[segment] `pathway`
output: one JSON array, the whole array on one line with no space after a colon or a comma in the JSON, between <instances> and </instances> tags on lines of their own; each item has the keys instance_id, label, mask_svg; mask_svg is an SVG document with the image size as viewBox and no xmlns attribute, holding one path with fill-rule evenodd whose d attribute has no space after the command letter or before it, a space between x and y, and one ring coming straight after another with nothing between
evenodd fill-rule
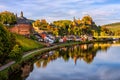
<instances>
[{"instance_id":1,"label":"pathway","mask_svg":"<svg viewBox=\"0 0 120 80\"><path fill-rule=\"evenodd\" d=\"M11 61L13 62L10 62L0 67L0 71L4 70L5 69L11 65L15 63L15 61Z\"/></svg>"},{"instance_id":2,"label":"pathway","mask_svg":"<svg viewBox=\"0 0 120 80\"><path fill-rule=\"evenodd\" d=\"M48 47L40 49L34 50L29 52L25 52L22 58L26 58L25 57L37 52L39 52L45 50L49 50L47 49L52 48L50 49L55 48L58 46L51 46L53 47ZM15 63L15 61L12 61L0 67L0 71L4 70L5 69Z\"/></svg>"}]
</instances>

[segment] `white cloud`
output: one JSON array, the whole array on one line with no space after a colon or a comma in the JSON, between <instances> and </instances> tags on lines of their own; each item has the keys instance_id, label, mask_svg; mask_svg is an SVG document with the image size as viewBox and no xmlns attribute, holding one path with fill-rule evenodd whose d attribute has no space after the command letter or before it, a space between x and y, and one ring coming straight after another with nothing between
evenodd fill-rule
<instances>
[{"instance_id":1,"label":"white cloud","mask_svg":"<svg viewBox=\"0 0 120 80\"><path fill-rule=\"evenodd\" d=\"M2 11L6 9L6 6L2 5L0 5L0 11Z\"/></svg>"},{"instance_id":2,"label":"white cloud","mask_svg":"<svg viewBox=\"0 0 120 80\"><path fill-rule=\"evenodd\" d=\"M79 18L80 18L86 14L88 14L93 17L93 18L97 24L103 24L108 23L114 21L119 21L118 15L119 16L120 16L119 13L120 9L120 5L119 3L117 4L106 4L107 1L110 1L108 0L30 0L32 1L28 0L24 0L16 1L17 0L9 1L2 1L0 0L1 1L0 6L0 11L4 10L8 10L12 12L19 13L21 12L19 11L23 11L26 17L31 18L37 19L45 17L46 18L52 21L56 19L58 20L59 19L73 19L71 18L75 16ZM99 5L95 4L97 3L101 3ZM105 4L102 4L103 3Z\"/></svg>"}]
</instances>

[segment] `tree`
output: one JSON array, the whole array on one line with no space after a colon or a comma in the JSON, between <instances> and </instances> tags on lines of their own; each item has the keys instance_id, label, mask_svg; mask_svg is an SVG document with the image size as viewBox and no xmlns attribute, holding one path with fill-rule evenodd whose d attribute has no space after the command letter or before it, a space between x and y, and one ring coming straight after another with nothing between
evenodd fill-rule
<instances>
[{"instance_id":1,"label":"tree","mask_svg":"<svg viewBox=\"0 0 120 80\"><path fill-rule=\"evenodd\" d=\"M4 28L4 25L0 23L0 63L4 63L2 62L9 58L9 56L8 56L13 48L16 44L16 40L14 35L7 30L5 26Z\"/></svg>"},{"instance_id":2,"label":"tree","mask_svg":"<svg viewBox=\"0 0 120 80\"><path fill-rule=\"evenodd\" d=\"M10 37L11 35L5 27L1 24L0 25L0 45L1 43L0 48L0 54L7 53L11 52L9 51L11 50L9 50L12 46L10 42Z\"/></svg>"},{"instance_id":3,"label":"tree","mask_svg":"<svg viewBox=\"0 0 120 80\"><path fill-rule=\"evenodd\" d=\"M17 20L16 16L14 15L15 14L7 11L3 11L5 12L1 12L0 15L0 22L3 24L10 24L8 25L16 24Z\"/></svg>"},{"instance_id":4,"label":"tree","mask_svg":"<svg viewBox=\"0 0 120 80\"><path fill-rule=\"evenodd\" d=\"M72 23L72 21L68 20L61 20L57 21L54 21L53 23L54 27L58 28L59 32L58 30L59 34L60 35L64 36L65 35L70 34L70 30L71 32L70 27L72 26L70 26Z\"/></svg>"},{"instance_id":5,"label":"tree","mask_svg":"<svg viewBox=\"0 0 120 80\"><path fill-rule=\"evenodd\" d=\"M33 22L33 26L36 27L40 27L40 20L35 20L37 21Z\"/></svg>"},{"instance_id":6,"label":"tree","mask_svg":"<svg viewBox=\"0 0 120 80\"><path fill-rule=\"evenodd\" d=\"M42 30L47 29L48 24L46 20L44 19L40 20L35 20L37 21L33 22L33 26L36 27L37 27Z\"/></svg>"},{"instance_id":7,"label":"tree","mask_svg":"<svg viewBox=\"0 0 120 80\"><path fill-rule=\"evenodd\" d=\"M82 19L82 23L86 25L92 25L93 21L91 17L88 15L86 17L85 15Z\"/></svg>"},{"instance_id":8,"label":"tree","mask_svg":"<svg viewBox=\"0 0 120 80\"><path fill-rule=\"evenodd\" d=\"M53 33L55 36L58 36L58 29L56 28L54 28Z\"/></svg>"},{"instance_id":9,"label":"tree","mask_svg":"<svg viewBox=\"0 0 120 80\"><path fill-rule=\"evenodd\" d=\"M98 31L98 36L100 36L101 30L101 26L98 26L97 33Z\"/></svg>"},{"instance_id":10,"label":"tree","mask_svg":"<svg viewBox=\"0 0 120 80\"><path fill-rule=\"evenodd\" d=\"M93 21L91 17L89 15L85 16L84 16L81 21L79 18L78 20L74 18L72 25L74 27L72 29L74 34L78 35L82 35L86 34L89 35L93 35L92 32L92 30L97 30L97 26L96 25ZM77 28L77 29L76 30L76 28Z\"/></svg>"},{"instance_id":11,"label":"tree","mask_svg":"<svg viewBox=\"0 0 120 80\"><path fill-rule=\"evenodd\" d=\"M18 47L20 46L16 44L11 51L9 55L10 59L11 57L12 59L17 61L21 59L22 55L22 51L20 47Z\"/></svg>"}]
</instances>

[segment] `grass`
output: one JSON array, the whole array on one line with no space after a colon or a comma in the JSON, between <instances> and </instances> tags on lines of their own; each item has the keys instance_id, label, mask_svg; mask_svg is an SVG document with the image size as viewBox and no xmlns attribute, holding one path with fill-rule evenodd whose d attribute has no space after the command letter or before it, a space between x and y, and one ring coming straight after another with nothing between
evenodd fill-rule
<instances>
[{"instance_id":1,"label":"grass","mask_svg":"<svg viewBox=\"0 0 120 80\"><path fill-rule=\"evenodd\" d=\"M39 48L41 48L45 46L43 45L38 42L24 37L25 36L17 35L16 33L16 41L21 45L23 52L24 52L32 50Z\"/></svg>"},{"instance_id":2,"label":"grass","mask_svg":"<svg viewBox=\"0 0 120 80\"><path fill-rule=\"evenodd\" d=\"M106 27L107 28L111 31L113 32L120 31L120 22L116 22L118 23L113 23L104 25L101 27Z\"/></svg>"}]
</instances>

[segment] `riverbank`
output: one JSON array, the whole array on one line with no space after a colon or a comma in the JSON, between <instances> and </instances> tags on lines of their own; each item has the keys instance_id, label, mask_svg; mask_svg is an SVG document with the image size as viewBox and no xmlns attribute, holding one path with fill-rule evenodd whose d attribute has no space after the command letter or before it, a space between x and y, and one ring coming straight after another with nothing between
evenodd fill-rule
<instances>
[{"instance_id":1,"label":"riverbank","mask_svg":"<svg viewBox=\"0 0 120 80\"><path fill-rule=\"evenodd\" d=\"M39 54L39 56L43 54L45 52L59 48L66 47L66 46L70 46L80 44L85 44L97 42L105 42L105 39L104 41L96 40L97 41L93 41L79 42L72 42L62 43L56 44L53 46L48 47L40 49L34 50L30 52L25 53L22 58L21 61L15 63L15 61L10 62L11 64L8 63L8 64L4 66L6 67L2 66L2 69L0 66L0 77L3 76L7 77L5 76L8 75L10 70L11 74L12 72L17 71L18 68L20 68L20 64L21 64L28 61L29 62L30 61L34 61L34 57L38 56Z\"/></svg>"},{"instance_id":2,"label":"riverbank","mask_svg":"<svg viewBox=\"0 0 120 80\"><path fill-rule=\"evenodd\" d=\"M90 41L80 42L76 42L70 41L72 42L59 43L55 44L52 46L46 47L39 49L37 49L23 53L24 54L20 62L23 61L27 60L27 58L28 60L30 55L33 56L41 53L46 51L53 50L54 49L63 47L68 46L79 44L85 44L97 42L102 42L107 41L109 40L97 40L95 41ZM0 66L0 70L1 72L4 68L2 70ZM2 68L4 66L3 64ZM34 54L33 55L33 53L34 53ZM13 64L13 61L12 62ZM11 62L10 61L10 63L11 63ZM15 63L15 62L14 61L14 63ZM9 63L8 62L8 64L9 64ZM7 65L7 64L6 63L6 65Z\"/></svg>"}]
</instances>

